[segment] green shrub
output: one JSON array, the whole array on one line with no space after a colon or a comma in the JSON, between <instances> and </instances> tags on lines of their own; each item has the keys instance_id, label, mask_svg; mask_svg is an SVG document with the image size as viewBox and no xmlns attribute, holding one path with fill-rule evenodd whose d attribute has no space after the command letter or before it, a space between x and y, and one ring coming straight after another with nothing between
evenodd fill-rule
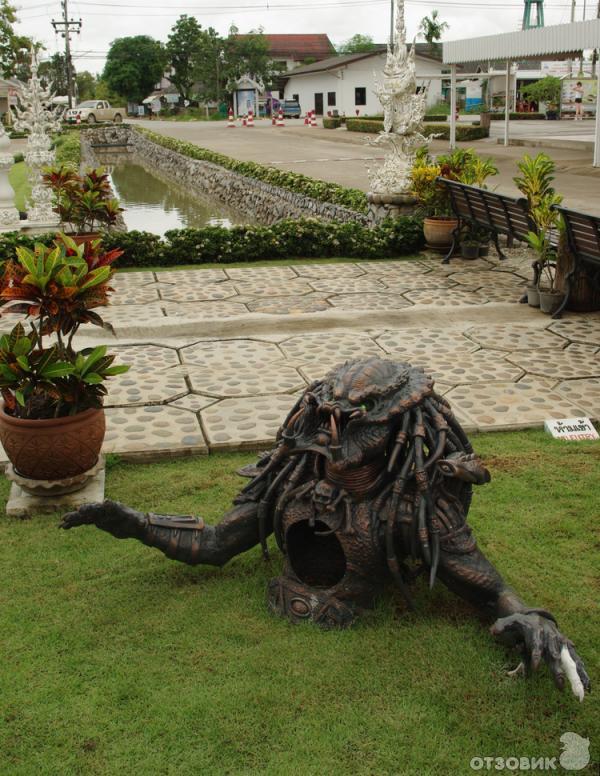
<instances>
[{"instance_id":1,"label":"green shrub","mask_svg":"<svg viewBox=\"0 0 600 776\"><path fill-rule=\"evenodd\" d=\"M509 115L510 120L545 120L545 113L537 112L511 112ZM494 112L490 114L490 120L505 120L505 112Z\"/></svg>"},{"instance_id":2,"label":"green shrub","mask_svg":"<svg viewBox=\"0 0 600 776\"><path fill-rule=\"evenodd\" d=\"M342 127L342 121L341 117L323 117L323 127L326 129L336 129Z\"/></svg>"},{"instance_id":3,"label":"green shrub","mask_svg":"<svg viewBox=\"0 0 600 776\"><path fill-rule=\"evenodd\" d=\"M20 153L14 154L13 159L14 164L16 164L20 163L24 161L24 155L22 152L18 152Z\"/></svg>"},{"instance_id":4,"label":"green shrub","mask_svg":"<svg viewBox=\"0 0 600 776\"><path fill-rule=\"evenodd\" d=\"M28 137L28 134L25 132L13 130L8 133L10 139L23 139Z\"/></svg>"},{"instance_id":5,"label":"green shrub","mask_svg":"<svg viewBox=\"0 0 600 776\"><path fill-rule=\"evenodd\" d=\"M356 189L347 188L334 183L314 179L300 174L277 169L253 162L236 160L223 154L199 147L191 143L164 136L136 126L134 130L139 132L153 142L190 158L213 163L242 175L269 183L321 201L339 205L364 214L367 210L367 201L365 193Z\"/></svg>"},{"instance_id":6,"label":"green shrub","mask_svg":"<svg viewBox=\"0 0 600 776\"><path fill-rule=\"evenodd\" d=\"M81 162L81 157L80 136L78 132L67 131L58 136L54 141L54 145L56 153L56 165L71 164L78 169Z\"/></svg>"},{"instance_id":7,"label":"green shrub","mask_svg":"<svg viewBox=\"0 0 600 776\"><path fill-rule=\"evenodd\" d=\"M185 264L225 263L290 258L319 258L336 257L359 258L385 258L412 254L420 249L423 243L422 221L410 216L384 222L374 229L366 228L355 222L346 223L321 221L314 219L284 220L271 227L250 225L236 226L230 229L218 226L168 231L163 238L147 232L111 232L104 236L104 249L119 248L125 252L118 262L119 267L175 266ZM33 248L34 240L49 246L54 238L53 234L31 237L13 232L0 236L0 260L11 258L17 246Z\"/></svg>"},{"instance_id":8,"label":"green shrub","mask_svg":"<svg viewBox=\"0 0 600 776\"><path fill-rule=\"evenodd\" d=\"M466 141L466 142L489 137L489 129L478 126L471 125L467 126L459 124L456 127L456 141ZM423 128L422 131L425 136L429 136L435 134L439 136L438 139L442 139L449 140L450 136L450 123L440 124L426 123Z\"/></svg>"},{"instance_id":9,"label":"green shrub","mask_svg":"<svg viewBox=\"0 0 600 776\"><path fill-rule=\"evenodd\" d=\"M425 122L443 122L447 120L449 114L427 114L424 119Z\"/></svg>"},{"instance_id":10,"label":"green shrub","mask_svg":"<svg viewBox=\"0 0 600 776\"><path fill-rule=\"evenodd\" d=\"M383 130L383 120L378 119L348 118L346 120L346 127L348 131L376 133Z\"/></svg>"}]
</instances>

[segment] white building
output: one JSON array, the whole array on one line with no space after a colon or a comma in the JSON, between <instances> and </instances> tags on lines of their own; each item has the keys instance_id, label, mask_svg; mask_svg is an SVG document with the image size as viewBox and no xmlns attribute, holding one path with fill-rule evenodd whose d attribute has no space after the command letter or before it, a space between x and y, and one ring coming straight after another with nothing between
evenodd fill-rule
<instances>
[{"instance_id":1,"label":"white building","mask_svg":"<svg viewBox=\"0 0 600 776\"><path fill-rule=\"evenodd\" d=\"M374 51L333 57L294 69L286 74L284 98L288 100L296 100L300 103L302 114L312 110L318 115L326 115L335 111L340 115L374 115L382 113L383 109L375 93L375 82L377 77L381 78L387 51L387 46L378 46ZM434 105L442 99L442 82L439 78L428 81L428 76L442 74L441 53L428 44L417 44L416 71L418 84L428 86L428 105Z\"/></svg>"}]
</instances>

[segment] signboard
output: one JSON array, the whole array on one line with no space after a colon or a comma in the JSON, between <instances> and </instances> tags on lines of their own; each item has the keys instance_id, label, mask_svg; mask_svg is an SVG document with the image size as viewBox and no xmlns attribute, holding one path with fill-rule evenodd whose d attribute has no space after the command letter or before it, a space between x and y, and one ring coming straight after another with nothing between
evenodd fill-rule
<instances>
[{"instance_id":1,"label":"signboard","mask_svg":"<svg viewBox=\"0 0 600 776\"><path fill-rule=\"evenodd\" d=\"M18 104L18 94L17 90L13 89L9 89L8 92L8 105L11 106L17 106Z\"/></svg>"},{"instance_id":2,"label":"signboard","mask_svg":"<svg viewBox=\"0 0 600 776\"><path fill-rule=\"evenodd\" d=\"M562 84L561 107L562 112L575 113L576 99L581 99L582 108L584 113L595 115L597 100L597 79L585 78L570 78L563 80Z\"/></svg>"},{"instance_id":3,"label":"signboard","mask_svg":"<svg viewBox=\"0 0 600 776\"><path fill-rule=\"evenodd\" d=\"M545 421L544 426L546 432L551 434L556 439L560 439L572 441L585 440L596 440L600 439L599 435L589 418L569 418L565 419L550 419Z\"/></svg>"}]
</instances>

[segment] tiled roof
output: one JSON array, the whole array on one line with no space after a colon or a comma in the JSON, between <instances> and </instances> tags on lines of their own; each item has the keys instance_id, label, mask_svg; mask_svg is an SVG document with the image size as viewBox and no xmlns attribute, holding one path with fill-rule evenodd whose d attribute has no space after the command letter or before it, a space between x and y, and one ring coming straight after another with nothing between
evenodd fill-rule
<instances>
[{"instance_id":1,"label":"tiled roof","mask_svg":"<svg viewBox=\"0 0 600 776\"><path fill-rule=\"evenodd\" d=\"M269 53L271 57L281 59L293 59L299 61L309 58L324 59L332 56L336 51L327 34L264 34L269 43Z\"/></svg>"}]
</instances>

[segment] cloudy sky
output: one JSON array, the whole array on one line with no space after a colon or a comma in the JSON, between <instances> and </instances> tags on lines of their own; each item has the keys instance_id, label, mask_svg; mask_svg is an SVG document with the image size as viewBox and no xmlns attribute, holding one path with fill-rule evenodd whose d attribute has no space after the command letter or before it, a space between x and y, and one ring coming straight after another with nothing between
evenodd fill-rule
<instances>
[{"instance_id":1,"label":"cloudy sky","mask_svg":"<svg viewBox=\"0 0 600 776\"><path fill-rule=\"evenodd\" d=\"M74 62L77 71L101 72L110 42L116 38L144 34L166 41L171 27L181 14L195 15L203 27L211 26L224 35L233 22L243 33L261 25L267 33L327 33L335 44L339 43L358 33L371 35L377 42L384 42L389 28L390 0L256 0L172 0L171 4L160 0L69 0L69 16L83 21L81 35L72 37ZM454 39L519 30L522 17L523 0L514 0L406 0L407 29L410 37L415 34L420 19L434 8L438 9L441 18L451 25L445 38ZM54 33L50 20L60 18L61 10L60 0L14 0L20 20L17 30L43 42L49 55L64 48L64 41ZM571 0L545 0L546 26L570 21ZM597 7L597 0L577 0L576 19L581 19L587 5L587 18L594 17Z\"/></svg>"}]
</instances>

